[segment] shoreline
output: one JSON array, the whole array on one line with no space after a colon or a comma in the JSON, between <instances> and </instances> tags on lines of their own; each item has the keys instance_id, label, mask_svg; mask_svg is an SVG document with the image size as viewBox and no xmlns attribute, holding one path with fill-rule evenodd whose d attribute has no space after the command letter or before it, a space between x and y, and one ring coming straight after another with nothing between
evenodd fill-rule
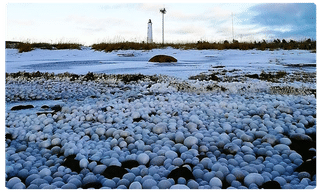
<instances>
[{"instance_id":1,"label":"shoreline","mask_svg":"<svg viewBox=\"0 0 320 192\"><path fill-rule=\"evenodd\" d=\"M33 73L22 72L6 75L6 102L25 100L21 104L40 100L44 103L35 103L33 109L24 109L16 111L6 110L6 185L15 188L142 188L185 188L198 189L221 188L236 189L270 187L270 181L276 181L281 188L314 188L316 184L314 168L308 169L304 168L306 164L315 163L316 101L315 95L273 94L271 87L276 83L254 79L242 82L228 82L185 80L163 75L152 76L139 74L113 75L90 73L85 75L67 74ZM49 113L36 114L40 111Z\"/></svg>"}]
</instances>

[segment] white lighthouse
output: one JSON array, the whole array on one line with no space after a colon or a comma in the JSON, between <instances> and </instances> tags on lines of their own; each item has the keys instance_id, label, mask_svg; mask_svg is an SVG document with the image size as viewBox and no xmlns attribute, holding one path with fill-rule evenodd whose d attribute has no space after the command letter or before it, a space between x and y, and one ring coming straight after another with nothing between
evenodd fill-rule
<instances>
[{"instance_id":1,"label":"white lighthouse","mask_svg":"<svg viewBox=\"0 0 320 192\"><path fill-rule=\"evenodd\" d=\"M151 19L149 19L148 26L147 41L147 43L153 43L152 32L152 24Z\"/></svg>"}]
</instances>

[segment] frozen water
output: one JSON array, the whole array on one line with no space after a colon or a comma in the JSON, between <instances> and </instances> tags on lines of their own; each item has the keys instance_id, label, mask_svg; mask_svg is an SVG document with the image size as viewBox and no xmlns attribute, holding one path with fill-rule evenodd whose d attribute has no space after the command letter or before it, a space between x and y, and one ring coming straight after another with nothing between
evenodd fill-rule
<instances>
[{"instance_id":1,"label":"frozen water","mask_svg":"<svg viewBox=\"0 0 320 192\"><path fill-rule=\"evenodd\" d=\"M90 49L76 50L43 50L37 49L30 52L20 53L15 49L6 49L6 72L29 71L43 71L60 73L67 71L71 73L84 74L89 71L93 72L114 73L122 74L127 73L140 73L149 75L158 74L164 74L181 78L186 79L191 75L196 75L202 72L207 72L211 66L225 66L225 69L238 69L252 73L260 73L261 70L267 71L280 70L297 70L297 68L292 68L284 65L287 64L312 63L316 63L316 54L310 52L305 50L280 50L270 51L248 50L243 51L235 50L180 50L169 48L165 49L154 49L149 51L135 50L112 52L108 53L96 51ZM165 65L154 63L147 62L152 56L161 54L173 55L178 61L178 63ZM120 57L116 54L129 53L134 53L135 57L130 58ZM315 71L315 67L305 68L305 70Z\"/></svg>"}]
</instances>

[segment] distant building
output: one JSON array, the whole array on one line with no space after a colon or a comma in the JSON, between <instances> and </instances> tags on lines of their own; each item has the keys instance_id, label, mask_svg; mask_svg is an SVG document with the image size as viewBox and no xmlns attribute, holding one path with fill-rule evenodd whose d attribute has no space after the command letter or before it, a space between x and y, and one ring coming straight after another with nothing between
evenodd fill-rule
<instances>
[{"instance_id":1,"label":"distant building","mask_svg":"<svg viewBox=\"0 0 320 192\"><path fill-rule=\"evenodd\" d=\"M147 41L147 43L153 43L152 30L152 24L151 19L149 19L148 26Z\"/></svg>"}]
</instances>

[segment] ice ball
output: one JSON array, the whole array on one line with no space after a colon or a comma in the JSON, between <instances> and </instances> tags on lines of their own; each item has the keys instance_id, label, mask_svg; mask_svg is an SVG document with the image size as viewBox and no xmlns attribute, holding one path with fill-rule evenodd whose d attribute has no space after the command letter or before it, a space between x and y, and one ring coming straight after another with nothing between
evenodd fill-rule
<instances>
[{"instance_id":1,"label":"ice ball","mask_svg":"<svg viewBox=\"0 0 320 192\"><path fill-rule=\"evenodd\" d=\"M170 189L191 189L187 186L182 184L178 184L171 186Z\"/></svg>"},{"instance_id":2,"label":"ice ball","mask_svg":"<svg viewBox=\"0 0 320 192\"><path fill-rule=\"evenodd\" d=\"M248 188L250 184L254 183L259 186L263 184L264 180L263 176L259 175L261 174L255 173L251 173L247 175L244 179L244 183Z\"/></svg>"},{"instance_id":3,"label":"ice ball","mask_svg":"<svg viewBox=\"0 0 320 192\"><path fill-rule=\"evenodd\" d=\"M197 138L193 136L191 136L187 137L184 141L184 145L190 148L192 146L198 143L198 139Z\"/></svg>"},{"instance_id":4,"label":"ice ball","mask_svg":"<svg viewBox=\"0 0 320 192\"><path fill-rule=\"evenodd\" d=\"M165 180L161 180L158 184L159 189L168 189L173 185L169 182L171 181Z\"/></svg>"},{"instance_id":5,"label":"ice ball","mask_svg":"<svg viewBox=\"0 0 320 192\"><path fill-rule=\"evenodd\" d=\"M142 187L143 185L143 189L151 189L153 186L157 186L157 182L153 179L147 179L143 182Z\"/></svg>"},{"instance_id":6,"label":"ice ball","mask_svg":"<svg viewBox=\"0 0 320 192\"><path fill-rule=\"evenodd\" d=\"M218 177L214 177L209 181L209 185L213 188L222 188L222 182Z\"/></svg>"},{"instance_id":7,"label":"ice ball","mask_svg":"<svg viewBox=\"0 0 320 192\"><path fill-rule=\"evenodd\" d=\"M149 157L146 153L142 153L137 156L137 161L140 165L144 165L148 163L150 158Z\"/></svg>"}]
</instances>

